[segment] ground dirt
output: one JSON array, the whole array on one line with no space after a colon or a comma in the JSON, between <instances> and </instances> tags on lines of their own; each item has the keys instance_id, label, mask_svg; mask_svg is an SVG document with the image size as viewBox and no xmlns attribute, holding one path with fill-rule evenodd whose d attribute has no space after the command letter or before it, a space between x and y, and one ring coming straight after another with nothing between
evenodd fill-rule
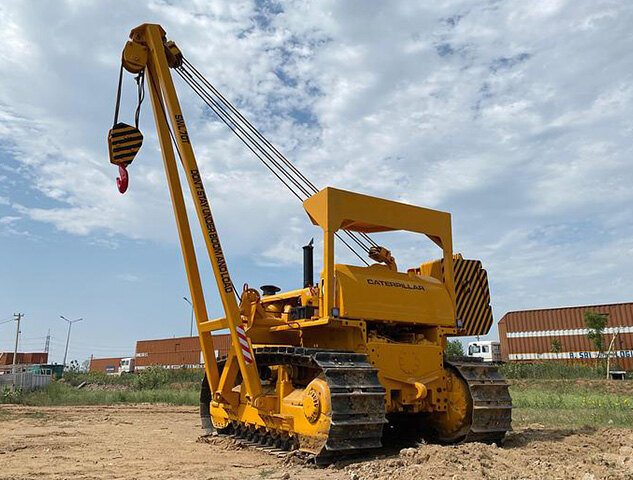
<instances>
[{"instance_id":1,"label":"ground dirt","mask_svg":"<svg viewBox=\"0 0 633 480\"><path fill-rule=\"evenodd\" d=\"M213 439L209 442L200 441L198 415L196 408L158 405L83 406L78 407L29 407L0 405L0 479L188 479L224 480L235 479L299 479L303 480L426 479L570 479L579 480L622 479L633 480L633 429L554 429L537 425L517 429L508 436L504 446L469 444L454 446L420 445L414 448L384 450L376 456L338 463L325 468L305 465L292 457L280 459L265 453L235 446L227 439Z\"/></svg>"}]
</instances>

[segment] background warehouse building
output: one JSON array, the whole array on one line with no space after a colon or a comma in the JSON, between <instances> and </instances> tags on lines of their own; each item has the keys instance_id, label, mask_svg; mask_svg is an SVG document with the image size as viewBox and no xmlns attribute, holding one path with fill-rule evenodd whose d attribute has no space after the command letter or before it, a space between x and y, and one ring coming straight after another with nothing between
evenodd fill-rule
<instances>
[{"instance_id":1,"label":"background warehouse building","mask_svg":"<svg viewBox=\"0 0 633 480\"><path fill-rule=\"evenodd\" d=\"M604 332L604 341L607 349L615 335L614 350L615 363L627 370L633 370L633 303L613 304L509 312L499 322L499 334L502 358L505 361L565 360L583 363L596 358L598 353L592 343L587 337L587 330L584 319L584 312L607 314L607 326ZM560 347L559 351L552 346L559 343Z\"/></svg>"}]
</instances>

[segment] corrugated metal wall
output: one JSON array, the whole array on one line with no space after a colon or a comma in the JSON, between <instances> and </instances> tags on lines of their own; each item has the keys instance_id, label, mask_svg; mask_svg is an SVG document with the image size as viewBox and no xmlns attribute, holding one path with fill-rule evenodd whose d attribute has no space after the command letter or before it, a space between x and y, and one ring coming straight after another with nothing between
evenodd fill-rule
<instances>
[{"instance_id":1,"label":"corrugated metal wall","mask_svg":"<svg viewBox=\"0 0 633 480\"><path fill-rule=\"evenodd\" d=\"M188 367L202 367L201 349L199 337L179 337L175 338L137 341L135 357L136 361L136 367L141 369L151 365L159 365L171 368ZM213 335L214 343L214 348L218 356L227 354L230 347L230 336L227 334L223 335Z\"/></svg>"},{"instance_id":2,"label":"corrugated metal wall","mask_svg":"<svg viewBox=\"0 0 633 480\"><path fill-rule=\"evenodd\" d=\"M622 368L629 370L633 369L633 303L572 307L540 310L530 310L507 313L499 322L499 334L503 361L565 360L583 363L591 362L596 356L595 348L586 336L586 327L583 314L588 311L607 315L607 328L605 329L604 340L608 348L613 336L617 333L614 344L615 360ZM554 353L552 347L554 339L561 343L560 353Z\"/></svg>"},{"instance_id":3,"label":"corrugated metal wall","mask_svg":"<svg viewBox=\"0 0 633 480\"><path fill-rule=\"evenodd\" d=\"M114 373L118 372L120 361L122 357L110 357L106 358L91 358L90 363L89 370L92 371L106 373Z\"/></svg>"}]
</instances>

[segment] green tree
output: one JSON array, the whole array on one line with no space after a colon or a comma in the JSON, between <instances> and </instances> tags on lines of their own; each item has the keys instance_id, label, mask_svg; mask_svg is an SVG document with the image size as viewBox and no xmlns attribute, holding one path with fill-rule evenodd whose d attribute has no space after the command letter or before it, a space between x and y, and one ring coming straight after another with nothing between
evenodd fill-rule
<instances>
[{"instance_id":1,"label":"green tree","mask_svg":"<svg viewBox=\"0 0 633 480\"><path fill-rule=\"evenodd\" d=\"M464 356L464 351L462 343L457 339L453 339L455 340L449 340L447 343L447 354L449 357L452 356Z\"/></svg>"},{"instance_id":2,"label":"green tree","mask_svg":"<svg viewBox=\"0 0 633 480\"><path fill-rule=\"evenodd\" d=\"M551 349L552 353L556 353L557 354L561 352L562 350L562 344L559 339L554 339L551 344Z\"/></svg>"},{"instance_id":3,"label":"green tree","mask_svg":"<svg viewBox=\"0 0 633 480\"><path fill-rule=\"evenodd\" d=\"M605 346L603 334L607 323L607 319L606 315L594 312L586 311L584 313L584 320L588 331L586 337L593 343L594 347L598 352L596 366L599 367L601 358L603 358Z\"/></svg>"}]
</instances>

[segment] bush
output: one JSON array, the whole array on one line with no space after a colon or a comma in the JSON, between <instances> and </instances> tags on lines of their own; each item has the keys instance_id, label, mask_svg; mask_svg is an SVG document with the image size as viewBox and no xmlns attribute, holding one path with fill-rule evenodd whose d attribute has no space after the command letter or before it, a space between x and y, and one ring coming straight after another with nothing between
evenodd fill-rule
<instances>
[{"instance_id":1,"label":"bush","mask_svg":"<svg viewBox=\"0 0 633 480\"><path fill-rule=\"evenodd\" d=\"M63 381L75 387L84 382L89 384L104 385L121 385L126 386L132 389L142 389L155 388L172 384L195 383L199 383L204 375L204 370L197 368L190 368L168 369L158 366L151 366L132 374L125 374L121 376L115 375L110 375L100 372L90 372L84 373L69 371L65 371L63 377Z\"/></svg>"},{"instance_id":2,"label":"bush","mask_svg":"<svg viewBox=\"0 0 633 480\"><path fill-rule=\"evenodd\" d=\"M462 343L457 339L449 340L448 339L446 348L447 350L447 355L450 357L459 356L463 356L465 355Z\"/></svg>"},{"instance_id":3,"label":"bush","mask_svg":"<svg viewBox=\"0 0 633 480\"><path fill-rule=\"evenodd\" d=\"M170 375L168 370L157 366L151 366L142 370L133 376L133 385L137 390L150 389L156 389L164 386L171 382Z\"/></svg>"},{"instance_id":4,"label":"bush","mask_svg":"<svg viewBox=\"0 0 633 480\"><path fill-rule=\"evenodd\" d=\"M539 363L507 363L502 366L501 370L505 377L509 379L567 379L590 378L604 378L607 372L602 369L596 370L594 366L573 364L562 362L541 362Z\"/></svg>"},{"instance_id":5,"label":"bush","mask_svg":"<svg viewBox=\"0 0 633 480\"><path fill-rule=\"evenodd\" d=\"M5 404L20 403L21 399L22 399L23 393L20 388L12 389L6 386L0 391L0 404Z\"/></svg>"},{"instance_id":6,"label":"bush","mask_svg":"<svg viewBox=\"0 0 633 480\"><path fill-rule=\"evenodd\" d=\"M120 390L76 388L66 383L54 382L45 388L24 394L13 403L37 406L66 405L101 405L123 403L164 403L178 405L197 405L199 401L199 390L177 390L165 388L138 390Z\"/></svg>"}]
</instances>

